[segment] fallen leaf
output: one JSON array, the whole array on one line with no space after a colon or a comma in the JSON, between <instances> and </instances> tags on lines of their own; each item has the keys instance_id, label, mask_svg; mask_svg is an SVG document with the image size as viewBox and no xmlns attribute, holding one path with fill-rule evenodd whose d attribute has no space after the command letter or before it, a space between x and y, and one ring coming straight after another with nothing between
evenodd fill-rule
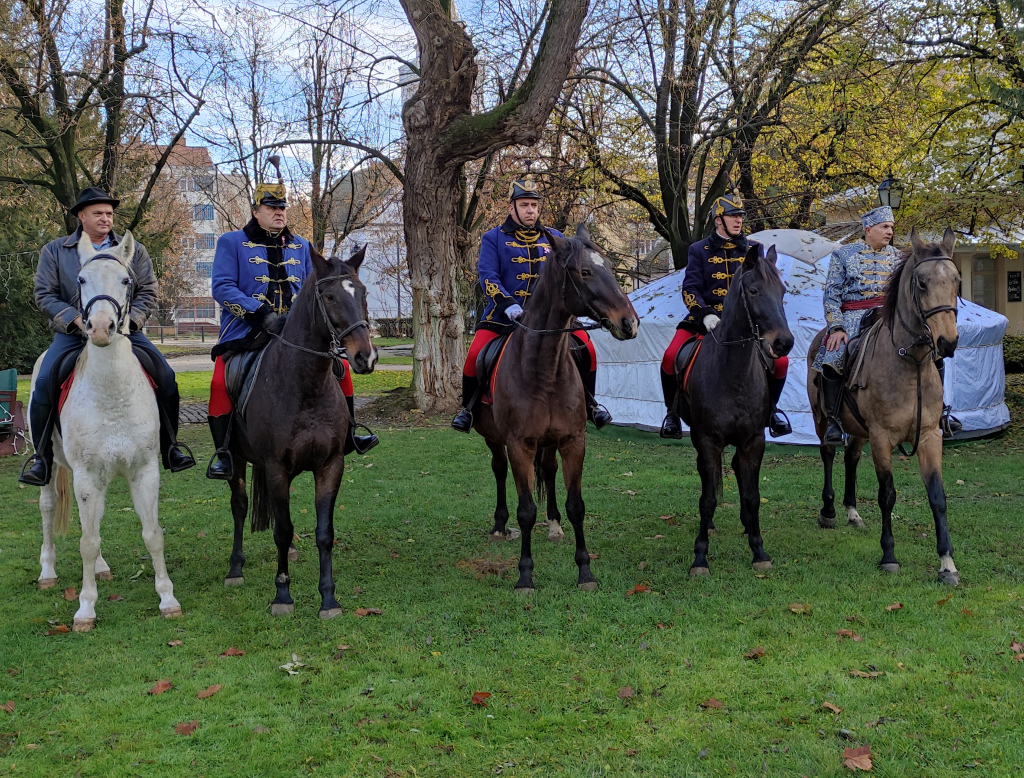
<instances>
[{"instance_id":1,"label":"fallen leaf","mask_svg":"<svg viewBox=\"0 0 1024 778\"><path fill-rule=\"evenodd\" d=\"M886 610L890 612L897 610L903 609L903 603L897 602L886 607Z\"/></svg>"},{"instance_id":2,"label":"fallen leaf","mask_svg":"<svg viewBox=\"0 0 1024 778\"><path fill-rule=\"evenodd\" d=\"M382 762L383 760L382 758L371 752L369 755L378 762Z\"/></svg>"},{"instance_id":3,"label":"fallen leaf","mask_svg":"<svg viewBox=\"0 0 1024 778\"><path fill-rule=\"evenodd\" d=\"M241 656L245 655L245 651L234 647L229 647L226 651L219 655L226 657Z\"/></svg>"},{"instance_id":4,"label":"fallen leaf","mask_svg":"<svg viewBox=\"0 0 1024 778\"><path fill-rule=\"evenodd\" d=\"M270 729L262 725L258 725L253 728L252 732L259 734L269 733Z\"/></svg>"},{"instance_id":5,"label":"fallen leaf","mask_svg":"<svg viewBox=\"0 0 1024 778\"><path fill-rule=\"evenodd\" d=\"M638 753L636 749L628 749L625 751L625 755L630 757L634 756Z\"/></svg>"},{"instance_id":6,"label":"fallen leaf","mask_svg":"<svg viewBox=\"0 0 1024 778\"><path fill-rule=\"evenodd\" d=\"M643 584L637 584L631 589L626 592L626 597L641 593L646 593L652 591L651 587Z\"/></svg>"},{"instance_id":7,"label":"fallen leaf","mask_svg":"<svg viewBox=\"0 0 1024 778\"><path fill-rule=\"evenodd\" d=\"M124 596L117 594L113 594L108 596L108 601L115 602L125 600Z\"/></svg>"},{"instance_id":8,"label":"fallen leaf","mask_svg":"<svg viewBox=\"0 0 1024 778\"><path fill-rule=\"evenodd\" d=\"M763 646L757 646L750 651L742 655L744 659L752 660L757 659L765 655L765 650Z\"/></svg>"},{"instance_id":9,"label":"fallen leaf","mask_svg":"<svg viewBox=\"0 0 1024 778\"><path fill-rule=\"evenodd\" d=\"M4 704L0 705L0 709L6 710L5 711L10 714L13 714L15 707L15 703L12 701L8 701Z\"/></svg>"},{"instance_id":10,"label":"fallen leaf","mask_svg":"<svg viewBox=\"0 0 1024 778\"><path fill-rule=\"evenodd\" d=\"M707 709L711 708L716 709L721 709L724 707L724 703L719 700L712 697L700 703L700 707Z\"/></svg>"},{"instance_id":11,"label":"fallen leaf","mask_svg":"<svg viewBox=\"0 0 1024 778\"><path fill-rule=\"evenodd\" d=\"M51 629L46 632L44 636L50 636L58 634L70 633L70 629L66 625L62 624L57 624Z\"/></svg>"},{"instance_id":12,"label":"fallen leaf","mask_svg":"<svg viewBox=\"0 0 1024 778\"><path fill-rule=\"evenodd\" d=\"M1024 645L1019 641L1015 640L1011 643L1010 648L1011 652L1020 653L1024 652Z\"/></svg>"},{"instance_id":13,"label":"fallen leaf","mask_svg":"<svg viewBox=\"0 0 1024 778\"><path fill-rule=\"evenodd\" d=\"M180 640L172 640L166 644L170 647L175 647L180 646L184 643Z\"/></svg>"},{"instance_id":14,"label":"fallen leaf","mask_svg":"<svg viewBox=\"0 0 1024 778\"><path fill-rule=\"evenodd\" d=\"M647 561L641 561L638 565L638 570L641 571L645 569L647 567L648 563Z\"/></svg>"},{"instance_id":15,"label":"fallen leaf","mask_svg":"<svg viewBox=\"0 0 1024 778\"><path fill-rule=\"evenodd\" d=\"M196 535L197 538L201 538L206 537L206 533L204 532L198 532Z\"/></svg>"},{"instance_id":16,"label":"fallen leaf","mask_svg":"<svg viewBox=\"0 0 1024 778\"><path fill-rule=\"evenodd\" d=\"M852 669L849 674L853 677L875 679L885 674L883 671L877 671L867 672L855 669Z\"/></svg>"},{"instance_id":17,"label":"fallen leaf","mask_svg":"<svg viewBox=\"0 0 1024 778\"><path fill-rule=\"evenodd\" d=\"M180 723L175 726L175 732L180 735L191 735L198 726L198 720L192 720L194 721Z\"/></svg>"},{"instance_id":18,"label":"fallen leaf","mask_svg":"<svg viewBox=\"0 0 1024 778\"><path fill-rule=\"evenodd\" d=\"M796 614L810 615L812 612L812 607L810 603L792 603L788 606L790 611Z\"/></svg>"},{"instance_id":19,"label":"fallen leaf","mask_svg":"<svg viewBox=\"0 0 1024 778\"><path fill-rule=\"evenodd\" d=\"M64 590L63 596L66 601L73 601L77 599L78 595L74 586L70 586Z\"/></svg>"},{"instance_id":20,"label":"fallen leaf","mask_svg":"<svg viewBox=\"0 0 1024 778\"><path fill-rule=\"evenodd\" d=\"M292 653L292 661L278 667L291 675L299 675L298 668L307 666L299 660L298 654Z\"/></svg>"},{"instance_id":21,"label":"fallen leaf","mask_svg":"<svg viewBox=\"0 0 1024 778\"><path fill-rule=\"evenodd\" d=\"M635 697L635 692L632 687L627 685L620 689L617 695L619 699L629 699Z\"/></svg>"},{"instance_id":22,"label":"fallen leaf","mask_svg":"<svg viewBox=\"0 0 1024 778\"><path fill-rule=\"evenodd\" d=\"M169 678L159 681L149 690L148 694L153 695L158 695L163 693L172 688L172 684Z\"/></svg>"},{"instance_id":23,"label":"fallen leaf","mask_svg":"<svg viewBox=\"0 0 1024 778\"><path fill-rule=\"evenodd\" d=\"M822 703L821 707L826 709L830 711L835 714L838 714L842 712L842 710L839 706L827 701Z\"/></svg>"},{"instance_id":24,"label":"fallen leaf","mask_svg":"<svg viewBox=\"0 0 1024 778\"><path fill-rule=\"evenodd\" d=\"M860 770L869 772L872 768L871 754L869 744L855 749L851 748L844 749L844 766L854 771Z\"/></svg>"},{"instance_id":25,"label":"fallen leaf","mask_svg":"<svg viewBox=\"0 0 1024 778\"><path fill-rule=\"evenodd\" d=\"M849 638L856 642L861 642L864 638L850 630L842 628L838 630L834 633L840 637L840 641L845 638Z\"/></svg>"},{"instance_id":26,"label":"fallen leaf","mask_svg":"<svg viewBox=\"0 0 1024 778\"><path fill-rule=\"evenodd\" d=\"M352 647L351 646L346 644L340 644L337 646L337 650L344 651L348 650Z\"/></svg>"},{"instance_id":27,"label":"fallen leaf","mask_svg":"<svg viewBox=\"0 0 1024 778\"><path fill-rule=\"evenodd\" d=\"M965 607L961 609L961 611L962 615L967 616L975 616L974 612L969 609Z\"/></svg>"},{"instance_id":28,"label":"fallen leaf","mask_svg":"<svg viewBox=\"0 0 1024 778\"><path fill-rule=\"evenodd\" d=\"M943 606L947 604L951 601L953 597L953 593L947 594L947 596L936 601L938 605Z\"/></svg>"},{"instance_id":29,"label":"fallen leaf","mask_svg":"<svg viewBox=\"0 0 1024 778\"><path fill-rule=\"evenodd\" d=\"M1019 653L1014 656L1014 661L1019 662L1020 662L1024 661L1024 653Z\"/></svg>"},{"instance_id":30,"label":"fallen leaf","mask_svg":"<svg viewBox=\"0 0 1024 778\"><path fill-rule=\"evenodd\" d=\"M471 703L477 705L487 707L486 699L491 696L491 692L476 691L472 693Z\"/></svg>"},{"instance_id":31,"label":"fallen leaf","mask_svg":"<svg viewBox=\"0 0 1024 778\"><path fill-rule=\"evenodd\" d=\"M219 692L222 688L220 684L215 684L202 691L197 694L197 699L206 699L210 697Z\"/></svg>"},{"instance_id":32,"label":"fallen leaf","mask_svg":"<svg viewBox=\"0 0 1024 778\"><path fill-rule=\"evenodd\" d=\"M353 595L358 595L364 593L365 591L362 587L358 586L355 586L353 590Z\"/></svg>"},{"instance_id":33,"label":"fallen leaf","mask_svg":"<svg viewBox=\"0 0 1024 778\"><path fill-rule=\"evenodd\" d=\"M632 498L638 493L634 490L625 490L624 493L628 495Z\"/></svg>"},{"instance_id":34,"label":"fallen leaf","mask_svg":"<svg viewBox=\"0 0 1024 778\"><path fill-rule=\"evenodd\" d=\"M599 554L595 553L589 553L589 556L590 560L595 560L599 558Z\"/></svg>"},{"instance_id":35,"label":"fallen leaf","mask_svg":"<svg viewBox=\"0 0 1024 778\"><path fill-rule=\"evenodd\" d=\"M354 615L358 617L363 617L369 615L382 615L382 610L378 608L359 608L354 611Z\"/></svg>"}]
</instances>

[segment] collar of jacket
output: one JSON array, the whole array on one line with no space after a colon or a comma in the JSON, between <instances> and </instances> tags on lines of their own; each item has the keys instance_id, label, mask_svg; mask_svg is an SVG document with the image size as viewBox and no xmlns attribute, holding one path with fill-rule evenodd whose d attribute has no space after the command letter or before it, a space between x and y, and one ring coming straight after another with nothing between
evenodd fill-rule
<instances>
[{"instance_id":1,"label":"collar of jacket","mask_svg":"<svg viewBox=\"0 0 1024 778\"><path fill-rule=\"evenodd\" d=\"M80 225L73 234L68 235L63 245L68 248L77 246L83 233L83 229ZM111 241L111 246L118 246L122 239L123 238L112 230L109 234Z\"/></svg>"},{"instance_id":2,"label":"collar of jacket","mask_svg":"<svg viewBox=\"0 0 1024 778\"><path fill-rule=\"evenodd\" d=\"M528 233L537 232L540 236L540 222L532 229L524 227L514 220L510 214L500 226L500 230L506 234L513 235L518 231Z\"/></svg>"},{"instance_id":3,"label":"collar of jacket","mask_svg":"<svg viewBox=\"0 0 1024 778\"><path fill-rule=\"evenodd\" d=\"M254 216L242 229L249 241L266 246L281 247L292 242L292 236L287 226L276 236L271 235L260 226Z\"/></svg>"},{"instance_id":4,"label":"collar of jacket","mask_svg":"<svg viewBox=\"0 0 1024 778\"><path fill-rule=\"evenodd\" d=\"M714 251L718 251L724 249L727 243L731 243L735 248L745 253L748 247L747 237L742 234L735 238L725 238L720 235L716 229L712 233L709 239L709 244Z\"/></svg>"}]
</instances>

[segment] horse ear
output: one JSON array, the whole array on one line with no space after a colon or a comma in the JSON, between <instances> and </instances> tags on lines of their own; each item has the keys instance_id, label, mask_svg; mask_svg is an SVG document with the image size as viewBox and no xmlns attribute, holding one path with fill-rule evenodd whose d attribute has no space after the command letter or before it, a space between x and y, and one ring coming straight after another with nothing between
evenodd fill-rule
<instances>
[{"instance_id":1,"label":"horse ear","mask_svg":"<svg viewBox=\"0 0 1024 778\"><path fill-rule=\"evenodd\" d=\"M360 267L365 258L366 249L368 244L365 244L353 253L345 263L358 273Z\"/></svg>"},{"instance_id":2,"label":"horse ear","mask_svg":"<svg viewBox=\"0 0 1024 778\"><path fill-rule=\"evenodd\" d=\"M330 273L330 264L311 244L309 250L314 269L318 277L327 277Z\"/></svg>"},{"instance_id":3,"label":"horse ear","mask_svg":"<svg viewBox=\"0 0 1024 778\"><path fill-rule=\"evenodd\" d=\"M952 258L956 242L956 233L948 226L944 232L941 245L947 257Z\"/></svg>"},{"instance_id":4,"label":"horse ear","mask_svg":"<svg viewBox=\"0 0 1024 778\"><path fill-rule=\"evenodd\" d=\"M557 255L564 255L568 250L568 241L548 230L544 230L544 233L552 247Z\"/></svg>"},{"instance_id":5,"label":"horse ear","mask_svg":"<svg viewBox=\"0 0 1024 778\"><path fill-rule=\"evenodd\" d=\"M750 243L748 246L744 261L742 266L744 271L752 270L756 267L760 254L760 245L755 243Z\"/></svg>"},{"instance_id":6,"label":"horse ear","mask_svg":"<svg viewBox=\"0 0 1024 778\"><path fill-rule=\"evenodd\" d=\"M578 226L576 232L575 237L588 243L592 243L591 236L588 228L584 222L581 222Z\"/></svg>"},{"instance_id":7,"label":"horse ear","mask_svg":"<svg viewBox=\"0 0 1024 778\"><path fill-rule=\"evenodd\" d=\"M134 237L130 231L126 231L114 253L123 266L130 269L133 263L135 254L136 244Z\"/></svg>"},{"instance_id":8,"label":"horse ear","mask_svg":"<svg viewBox=\"0 0 1024 778\"><path fill-rule=\"evenodd\" d=\"M912 247L915 252L919 252L923 248L923 244L918 234L916 226L912 228L910 235L910 239Z\"/></svg>"},{"instance_id":9,"label":"horse ear","mask_svg":"<svg viewBox=\"0 0 1024 778\"><path fill-rule=\"evenodd\" d=\"M93 245L91 240L87 234L83 231L77 245L78 253L80 261L80 267L84 266L92 257L96 255L97 251Z\"/></svg>"},{"instance_id":10,"label":"horse ear","mask_svg":"<svg viewBox=\"0 0 1024 778\"><path fill-rule=\"evenodd\" d=\"M765 260L769 262L772 266L777 266L777 261L778 257L776 248L774 243L767 251L765 255Z\"/></svg>"}]
</instances>

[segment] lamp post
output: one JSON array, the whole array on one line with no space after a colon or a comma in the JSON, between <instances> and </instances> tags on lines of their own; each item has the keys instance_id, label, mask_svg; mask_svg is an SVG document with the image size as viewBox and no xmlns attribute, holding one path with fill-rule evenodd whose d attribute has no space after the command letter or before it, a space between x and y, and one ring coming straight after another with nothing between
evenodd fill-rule
<instances>
[{"instance_id":1,"label":"lamp post","mask_svg":"<svg viewBox=\"0 0 1024 778\"><path fill-rule=\"evenodd\" d=\"M903 185L899 180L894 178L891 171L879 185L878 190L879 201L881 206L888 206L892 208L894 212L898 211L900 207L905 189Z\"/></svg>"}]
</instances>

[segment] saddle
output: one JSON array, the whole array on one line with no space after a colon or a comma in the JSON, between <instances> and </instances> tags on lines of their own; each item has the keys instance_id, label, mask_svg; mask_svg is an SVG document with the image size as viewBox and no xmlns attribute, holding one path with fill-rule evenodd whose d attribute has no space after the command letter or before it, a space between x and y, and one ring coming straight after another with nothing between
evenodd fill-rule
<instances>
[{"instance_id":1,"label":"saddle","mask_svg":"<svg viewBox=\"0 0 1024 778\"><path fill-rule=\"evenodd\" d=\"M54 364L49 377L50 397L58 397L57 412L55 422L57 430L61 431L59 415L67 399L74 381L76 363L85 346L84 339L81 347L68 352ZM157 385L153 377L157 372L156 367L150 354L144 350L133 346L133 354L139 362L151 387L156 391Z\"/></svg>"},{"instance_id":2,"label":"saddle","mask_svg":"<svg viewBox=\"0 0 1024 778\"><path fill-rule=\"evenodd\" d=\"M685 343L676 354L675 363L675 372L677 377L682 376L676 394L676 411L686 424L690 426L690 408L687 396L688 381L695 359L701 348L704 336L698 335Z\"/></svg>"},{"instance_id":3,"label":"saddle","mask_svg":"<svg viewBox=\"0 0 1024 778\"><path fill-rule=\"evenodd\" d=\"M477 391L481 393L480 401L485 404L493 404L493 383L497 373L497 367L506 344L511 333L500 336L491 340L483 347L478 355L476 363L476 371L480 387Z\"/></svg>"},{"instance_id":4,"label":"saddle","mask_svg":"<svg viewBox=\"0 0 1024 778\"><path fill-rule=\"evenodd\" d=\"M254 382L259 370L265 350L265 345L257 350L242 351L224 356L226 388L239 417L244 417L246 406Z\"/></svg>"}]
</instances>

